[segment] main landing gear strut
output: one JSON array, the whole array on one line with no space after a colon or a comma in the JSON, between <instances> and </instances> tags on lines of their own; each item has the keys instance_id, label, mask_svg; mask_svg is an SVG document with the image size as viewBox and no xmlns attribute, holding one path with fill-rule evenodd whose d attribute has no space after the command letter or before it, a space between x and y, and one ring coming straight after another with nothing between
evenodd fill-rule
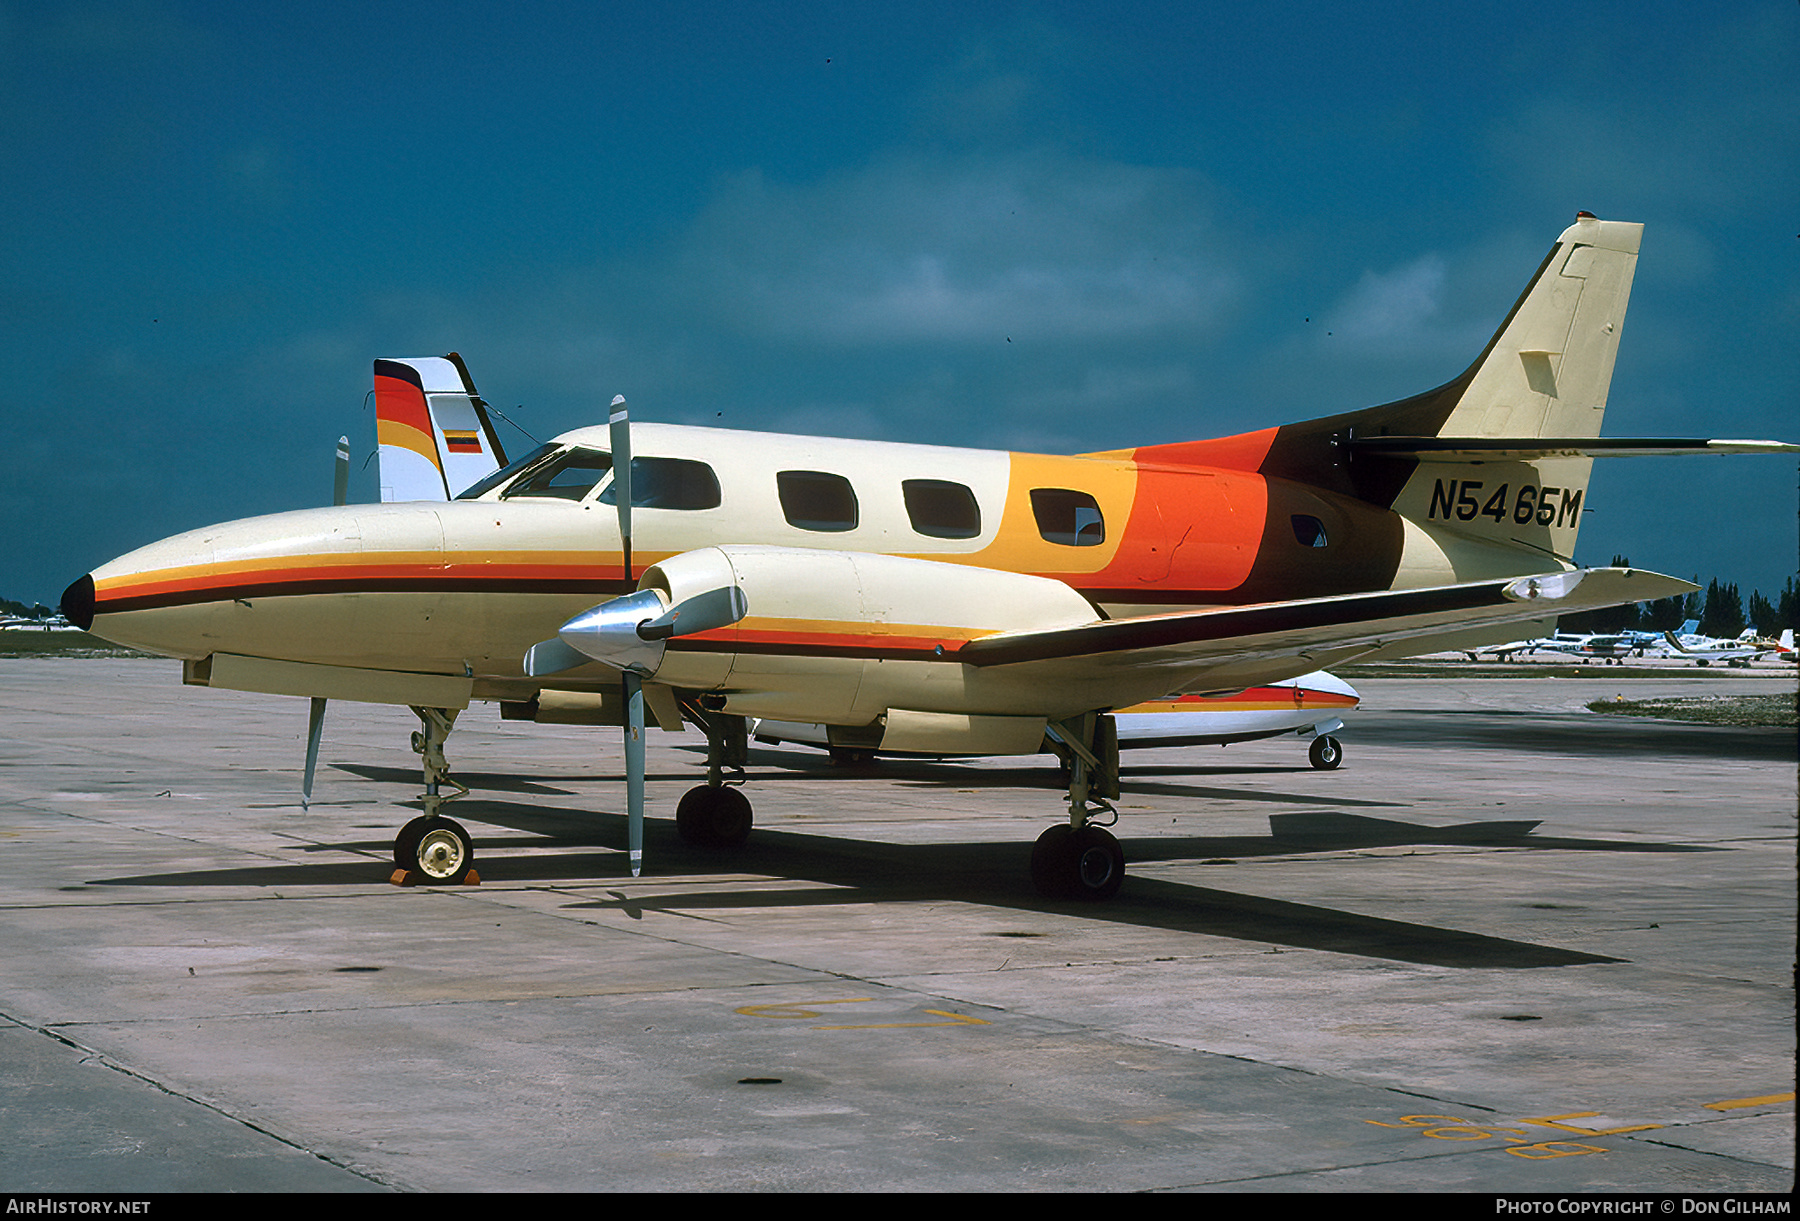
<instances>
[{"instance_id":1,"label":"main landing gear strut","mask_svg":"<svg viewBox=\"0 0 1800 1221\"><path fill-rule=\"evenodd\" d=\"M412 749L422 757L426 792L421 796L425 813L405 824L396 835L393 852L395 865L401 870L420 875L431 884L458 885L468 879L474 859L473 844L465 828L441 814L443 805L468 794L469 788L451 777L443 747L458 714L457 710L416 707L411 710L421 719L422 729L412 735ZM455 791L446 794L441 790L446 786Z\"/></svg>"},{"instance_id":2,"label":"main landing gear strut","mask_svg":"<svg viewBox=\"0 0 1800 1221\"><path fill-rule=\"evenodd\" d=\"M1107 826L1116 823L1117 814L1109 801L1119 798L1116 724L1110 715L1092 713L1052 723L1049 734L1069 769L1069 822L1049 828L1036 840L1031 859L1032 880L1039 893L1049 898L1103 901L1117 894L1124 877L1124 857L1117 840L1105 827L1093 821L1096 815L1108 816Z\"/></svg>"},{"instance_id":3,"label":"main landing gear strut","mask_svg":"<svg viewBox=\"0 0 1800 1221\"><path fill-rule=\"evenodd\" d=\"M745 717L706 710L693 700L682 701L683 716L703 730L708 742L708 783L691 789L681 797L676 814L677 831L683 842L693 847L712 849L735 849L742 846L751 831L753 819L751 806L740 790L748 745L747 725Z\"/></svg>"}]
</instances>

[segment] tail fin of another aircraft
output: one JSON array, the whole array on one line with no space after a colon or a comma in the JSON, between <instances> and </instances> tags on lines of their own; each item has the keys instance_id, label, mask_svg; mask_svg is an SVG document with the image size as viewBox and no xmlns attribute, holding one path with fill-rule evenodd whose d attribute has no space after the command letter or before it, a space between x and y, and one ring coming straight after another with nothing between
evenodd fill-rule
<instances>
[{"instance_id":1,"label":"tail fin of another aircraft","mask_svg":"<svg viewBox=\"0 0 1800 1221\"><path fill-rule=\"evenodd\" d=\"M507 463L504 449L460 356L453 352L444 357L380 359L373 362L381 501L446 500Z\"/></svg>"}]
</instances>

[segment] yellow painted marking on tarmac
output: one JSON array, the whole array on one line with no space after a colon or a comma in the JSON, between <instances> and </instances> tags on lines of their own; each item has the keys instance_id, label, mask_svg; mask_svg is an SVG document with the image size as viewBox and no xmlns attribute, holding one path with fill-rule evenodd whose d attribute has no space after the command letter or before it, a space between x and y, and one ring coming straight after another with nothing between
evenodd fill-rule
<instances>
[{"instance_id":1,"label":"yellow painted marking on tarmac","mask_svg":"<svg viewBox=\"0 0 1800 1221\"><path fill-rule=\"evenodd\" d=\"M867 1003L876 999L864 997L809 1001L739 1007L734 1011L740 1015L785 1020L802 1020L823 1016L810 1006L818 1006ZM925 1013L950 1020L930 1022L912 1022L815 1026L815 1030L887 1029L992 1024L984 1020L963 1014L927 1009Z\"/></svg>"},{"instance_id":2,"label":"yellow painted marking on tarmac","mask_svg":"<svg viewBox=\"0 0 1800 1221\"><path fill-rule=\"evenodd\" d=\"M1389 1128L1435 1128L1441 1125L1464 1127L1475 1127L1467 1121L1456 1117L1437 1115L1411 1115L1400 1117L1400 1123L1390 1123L1372 1120L1364 1120L1368 1124Z\"/></svg>"},{"instance_id":3,"label":"yellow painted marking on tarmac","mask_svg":"<svg viewBox=\"0 0 1800 1221\"><path fill-rule=\"evenodd\" d=\"M1544 1142L1540 1144L1509 1148L1505 1151L1510 1154L1534 1160L1608 1152L1605 1148L1566 1142Z\"/></svg>"},{"instance_id":4,"label":"yellow painted marking on tarmac","mask_svg":"<svg viewBox=\"0 0 1800 1221\"><path fill-rule=\"evenodd\" d=\"M805 1005L829 1005L863 1003L871 1001L875 998L846 998L839 999L738 1007L735 1012L742 1015L784 1020L799 1020L820 1017L819 1013L803 1007Z\"/></svg>"},{"instance_id":5,"label":"yellow painted marking on tarmac","mask_svg":"<svg viewBox=\"0 0 1800 1221\"><path fill-rule=\"evenodd\" d=\"M1721 1101L1703 1104L1705 1109L1720 1111L1795 1101L1796 1096L1795 1091L1754 1097Z\"/></svg>"},{"instance_id":6,"label":"yellow painted marking on tarmac","mask_svg":"<svg viewBox=\"0 0 1800 1221\"><path fill-rule=\"evenodd\" d=\"M1522 1118L1519 1122L1552 1128L1568 1132L1591 1136L1618 1134L1657 1129L1664 1125L1658 1124L1651 1124L1599 1130L1586 1128L1561 1122L1569 1119L1593 1117L1601 1113L1595 1112L1576 1112L1562 1115L1536 1118Z\"/></svg>"},{"instance_id":7,"label":"yellow painted marking on tarmac","mask_svg":"<svg viewBox=\"0 0 1800 1221\"><path fill-rule=\"evenodd\" d=\"M910 1022L852 1025L819 1026L812 1029L823 1030L890 1029L906 1028L939 1027L961 1025L986 1025L991 1023L971 1016L930 1009L923 1011L934 1016L950 1019L942 1022Z\"/></svg>"},{"instance_id":8,"label":"yellow painted marking on tarmac","mask_svg":"<svg viewBox=\"0 0 1800 1221\"><path fill-rule=\"evenodd\" d=\"M1367 1119L1365 1123L1392 1129L1413 1128L1428 1138L1453 1141L1470 1141L1497 1138L1508 1142L1507 1152L1533 1160L1606 1152L1605 1148L1562 1141L1529 1142L1531 1137L1524 1129L1470 1121L1455 1117L1440 1115L1412 1115L1400 1117L1398 1124ZM1534 1123L1589 1135L1646 1130L1642 1128L1626 1128L1595 1132L1555 1122L1565 1119L1587 1117L1598 1113L1585 1112L1519 1122Z\"/></svg>"}]
</instances>

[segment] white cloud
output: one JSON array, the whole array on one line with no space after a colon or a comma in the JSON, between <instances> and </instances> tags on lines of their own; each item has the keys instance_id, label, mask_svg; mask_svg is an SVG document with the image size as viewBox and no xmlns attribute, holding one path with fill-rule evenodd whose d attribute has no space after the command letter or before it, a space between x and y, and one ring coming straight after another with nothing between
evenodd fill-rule
<instances>
[{"instance_id":1,"label":"white cloud","mask_svg":"<svg viewBox=\"0 0 1800 1221\"><path fill-rule=\"evenodd\" d=\"M704 296L737 329L791 340L811 337L835 344L949 341L1057 340L1205 329L1236 292L1237 280L1213 254L1199 179L1192 172L1081 161L1042 153L995 159L895 158L814 184L780 187L752 172L729 182L690 232L671 289Z\"/></svg>"},{"instance_id":2,"label":"white cloud","mask_svg":"<svg viewBox=\"0 0 1800 1221\"><path fill-rule=\"evenodd\" d=\"M1352 342L1386 345L1412 338L1438 320L1442 307L1447 275L1446 262L1436 253L1429 253L1405 265L1385 273L1367 272L1329 316L1328 328L1332 335Z\"/></svg>"}]
</instances>

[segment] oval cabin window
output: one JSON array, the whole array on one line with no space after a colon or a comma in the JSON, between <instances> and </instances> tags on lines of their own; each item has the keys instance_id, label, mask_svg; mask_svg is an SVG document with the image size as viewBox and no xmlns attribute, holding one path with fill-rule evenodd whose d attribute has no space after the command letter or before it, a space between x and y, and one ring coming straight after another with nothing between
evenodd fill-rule
<instances>
[{"instance_id":1,"label":"oval cabin window","mask_svg":"<svg viewBox=\"0 0 1800 1221\"><path fill-rule=\"evenodd\" d=\"M852 486L846 478L831 473L812 471L782 471L777 474L778 493L783 513L789 524L808 531L839 532L854 530L858 523L858 502Z\"/></svg>"},{"instance_id":2,"label":"oval cabin window","mask_svg":"<svg viewBox=\"0 0 1800 1221\"><path fill-rule=\"evenodd\" d=\"M1102 514L1096 500L1085 492L1067 489L1033 489L1030 493L1030 501L1041 536L1047 541L1068 546L1095 546L1105 542L1105 528Z\"/></svg>"},{"instance_id":3,"label":"oval cabin window","mask_svg":"<svg viewBox=\"0 0 1800 1221\"><path fill-rule=\"evenodd\" d=\"M939 480L914 479L901 481L905 505L912 527L916 533L929 537L948 539L964 539L978 537L981 529L979 506L971 489L959 483Z\"/></svg>"}]
</instances>

